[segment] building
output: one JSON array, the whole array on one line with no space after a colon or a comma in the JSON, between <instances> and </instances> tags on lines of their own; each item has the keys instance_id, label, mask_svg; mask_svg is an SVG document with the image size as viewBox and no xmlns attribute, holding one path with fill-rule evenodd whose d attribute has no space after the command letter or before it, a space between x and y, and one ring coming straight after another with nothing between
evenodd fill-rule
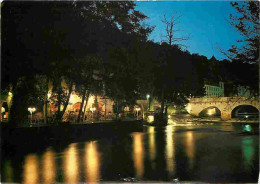
<instances>
[{"instance_id":1,"label":"building","mask_svg":"<svg viewBox=\"0 0 260 184\"><path fill-rule=\"evenodd\" d=\"M209 98L212 97L224 97L224 84L223 82L219 82L219 86L207 84L204 85L205 91L205 97Z\"/></svg>"},{"instance_id":2,"label":"building","mask_svg":"<svg viewBox=\"0 0 260 184\"><path fill-rule=\"evenodd\" d=\"M237 96L244 97L250 97L251 93L249 87L247 86L237 86Z\"/></svg>"}]
</instances>

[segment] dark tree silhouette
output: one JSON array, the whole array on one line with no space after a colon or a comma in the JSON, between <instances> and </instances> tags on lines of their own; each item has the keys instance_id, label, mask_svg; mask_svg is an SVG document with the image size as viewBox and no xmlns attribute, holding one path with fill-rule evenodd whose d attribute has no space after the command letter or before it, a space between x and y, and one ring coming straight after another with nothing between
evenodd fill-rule
<instances>
[{"instance_id":1,"label":"dark tree silhouette","mask_svg":"<svg viewBox=\"0 0 260 184\"><path fill-rule=\"evenodd\" d=\"M242 41L241 39L236 42L241 43L241 41L243 45L244 46L240 47L233 45L231 49L228 50L228 52L224 52L226 56L233 60L240 60L243 62L254 63L258 63L259 61L259 31L260 26L259 17L259 2L257 1L241 1L239 2L231 2L231 5L237 10L238 14L239 15L230 15L230 20L231 25L235 27L241 34L243 37Z\"/></svg>"}]
</instances>

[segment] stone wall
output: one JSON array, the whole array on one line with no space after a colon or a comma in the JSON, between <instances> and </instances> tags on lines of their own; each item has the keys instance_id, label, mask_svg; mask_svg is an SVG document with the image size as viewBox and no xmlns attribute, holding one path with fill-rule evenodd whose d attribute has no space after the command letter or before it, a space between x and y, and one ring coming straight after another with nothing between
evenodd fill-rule
<instances>
[{"instance_id":1,"label":"stone wall","mask_svg":"<svg viewBox=\"0 0 260 184\"><path fill-rule=\"evenodd\" d=\"M246 97L214 97L212 98L191 98L189 99L189 103L187 104L186 109L189 113L193 115L198 116L200 112L207 108L211 107L215 107L219 109L221 112L221 119L226 120L231 119L231 116L232 110L238 106L243 105L249 105L254 107L260 110L259 104L259 100L255 98L256 99L250 99Z\"/></svg>"}]
</instances>

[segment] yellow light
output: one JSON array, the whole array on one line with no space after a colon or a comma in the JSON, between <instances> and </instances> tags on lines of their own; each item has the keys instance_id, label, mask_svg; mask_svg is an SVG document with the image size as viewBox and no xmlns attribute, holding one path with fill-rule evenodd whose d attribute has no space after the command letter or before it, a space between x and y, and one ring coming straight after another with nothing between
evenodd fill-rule
<instances>
[{"instance_id":1,"label":"yellow light","mask_svg":"<svg viewBox=\"0 0 260 184\"><path fill-rule=\"evenodd\" d=\"M100 167L99 162L100 162L99 158L99 154L98 149L96 142L89 142L85 144L85 161L86 171L85 169L86 175L86 183L95 183L99 180L100 174Z\"/></svg>"},{"instance_id":2,"label":"yellow light","mask_svg":"<svg viewBox=\"0 0 260 184\"><path fill-rule=\"evenodd\" d=\"M168 118L171 118L171 115L168 115Z\"/></svg>"},{"instance_id":3,"label":"yellow light","mask_svg":"<svg viewBox=\"0 0 260 184\"><path fill-rule=\"evenodd\" d=\"M23 180L25 181L22 183L26 184L39 183L39 168L38 159L36 155L35 154L31 154L27 156L26 157L24 167Z\"/></svg>"},{"instance_id":4,"label":"yellow light","mask_svg":"<svg viewBox=\"0 0 260 184\"><path fill-rule=\"evenodd\" d=\"M136 173L136 177L140 179L143 177L144 167L144 152L142 138L142 133L137 133L137 132L132 134L133 136L133 157L134 165Z\"/></svg>"},{"instance_id":5,"label":"yellow light","mask_svg":"<svg viewBox=\"0 0 260 184\"><path fill-rule=\"evenodd\" d=\"M185 136L186 142L185 146L185 150L189 160L189 167L191 168L193 167L194 155L195 149L194 142L195 144L194 137L194 133L191 131L187 132L186 132Z\"/></svg>"},{"instance_id":6,"label":"yellow light","mask_svg":"<svg viewBox=\"0 0 260 184\"><path fill-rule=\"evenodd\" d=\"M93 110L94 111L97 109L94 107L92 108L91 106L90 110L93 114Z\"/></svg>"},{"instance_id":7,"label":"yellow light","mask_svg":"<svg viewBox=\"0 0 260 184\"><path fill-rule=\"evenodd\" d=\"M48 99L51 97L51 93L49 91L47 95Z\"/></svg>"},{"instance_id":8,"label":"yellow light","mask_svg":"<svg viewBox=\"0 0 260 184\"><path fill-rule=\"evenodd\" d=\"M207 115L208 113L208 115L212 115L216 113L216 112L215 108L211 108L213 109L208 109Z\"/></svg>"},{"instance_id":9,"label":"yellow light","mask_svg":"<svg viewBox=\"0 0 260 184\"><path fill-rule=\"evenodd\" d=\"M154 116L153 115L149 115L147 118L147 122L151 123L152 122L154 121Z\"/></svg>"},{"instance_id":10,"label":"yellow light","mask_svg":"<svg viewBox=\"0 0 260 184\"><path fill-rule=\"evenodd\" d=\"M28 110L30 113L31 113L36 111L36 108L32 107L33 108L29 107Z\"/></svg>"},{"instance_id":11,"label":"yellow light","mask_svg":"<svg viewBox=\"0 0 260 184\"><path fill-rule=\"evenodd\" d=\"M72 144L65 150L64 155L63 169L64 173L64 182L67 183L76 183L78 182L79 174L79 167L77 147L75 146L78 144Z\"/></svg>"},{"instance_id":12,"label":"yellow light","mask_svg":"<svg viewBox=\"0 0 260 184\"><path fill-rule=\"evenodd\" d=\"M149 135L148 133L149 141L149 157L151 162L155 159L156 153L156 148L155 133L155 127L150 126L148 127L148 131Z\"/></svg>"},{"instance_id":13,"label":"yellow light","mask_svg":"<svg viewBox=\"0 0 260 184\"><path fill-rule=\"evenodd\" d=\"M44 153L43 158L43 179L44 183L49 184L54 183L56 178L56 170L55 157L55 153L50 149L49 149Z\"/></svg>"},{"instance_id":14,"label":"yellow light","mask_svg":"<svg viewBox=\"0 0 260 184\"><path fill-rule=\"evenodd\" d=\"M166 129L166 141L165 150L167 157L167 170L169 175L172 176L175 174L173 173L175 169L175 150L173 138L174 127L172 126L167 126Z\"/></svg>"}]
</instances>

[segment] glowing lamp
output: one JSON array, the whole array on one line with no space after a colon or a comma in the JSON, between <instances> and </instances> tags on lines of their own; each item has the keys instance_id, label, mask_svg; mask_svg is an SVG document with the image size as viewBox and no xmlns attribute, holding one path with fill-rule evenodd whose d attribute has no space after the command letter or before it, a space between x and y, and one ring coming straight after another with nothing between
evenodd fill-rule
<instances>
[{"instance_id":1,"label":"glowing lamp","mask_svg":"<svg viewBox=\"0 0 260 184\"><path fill-rule=\"evenodd\" d=\"M28 110L31 114L36 111L36 108L34 107L29 107Z\"/></svg>"},{"instance_id":2,"label":"glowing lamp","mask_svg":"<svg viewBox=\"0 0 260 184\"><path fill-rule=\"evenodd\" d=\"M150 123L154 121L154 116L153 115L149 115L147 119L147 123L148 121Z\"/></svg>"},{"instance_id":3,"label":"glowing lamp","mask_svg":"<svg viewBox=\"0 0 260 184\"><path fill-rule=\"evenodd\" d=\"M97 109L94 107L92 108L91 106L90 110L92 113Z\"/></svg>"},{"instance_id":4,"label":"glowing lamp","mask_svg":"<svg viewBox=\"0 0 260 184\"><path fill-rule=\"evenodd\" d=\"M150 95L148 93L146 96L147 101L150 97Z\"/></svg>"}]
</instances>

